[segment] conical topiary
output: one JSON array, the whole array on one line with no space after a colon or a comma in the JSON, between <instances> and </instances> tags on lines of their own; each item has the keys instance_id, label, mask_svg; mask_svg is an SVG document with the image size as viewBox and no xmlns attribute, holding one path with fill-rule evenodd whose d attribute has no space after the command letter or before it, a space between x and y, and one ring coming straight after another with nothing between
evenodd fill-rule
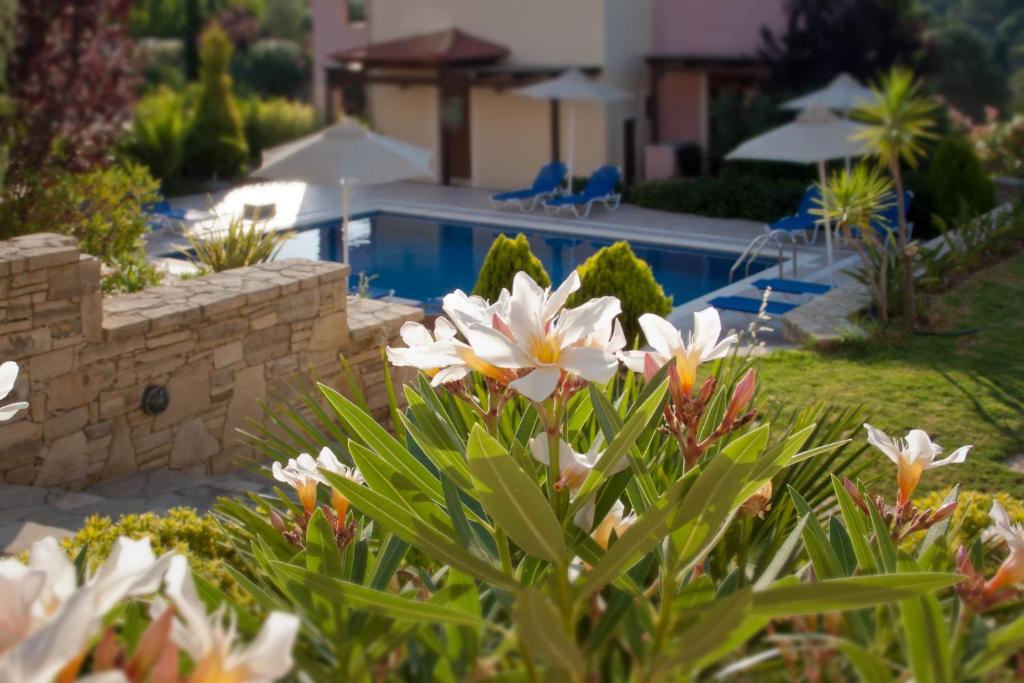
<instances>
[{"instance_id":1,"label":"conical topiary","mask_svg":"<svg viewBox=\"0 0 1024 683\"><path fill-rule=\"evenodd\" d=\"M228 73L233 47L229 38L218 24L214 23L202 33L200 49L200 77L202 88L194 119L187 139L186 152L186 173L200 177L237 175L244 170L248 155L248 147L244 134L242 118L233 96L231 79Z\"/></svg>"},{"instance_id":2,"label":"conical topiary","mask_svg":"<svg viewBox=\"0 0 1024 683\"><path fill-rule=\"evenodd\" d=\"M511 289L516 272L524 271L543 287L550 287L550 279L539 259L531 253L528 241L523 234L519 234L513 239L501 234L494 241L481 267L473 293L491 301L496 300L503 288Z\"/></svg>"},{"instance_id":3,"label":"conical topiary","mask_svg":"<svg viewBox=\"0 0 1024 683\"><path fill-rule=\"evenodd\" d=\"M934 202L934 211L953 228L958 219L976 216L989 211L996 206L995 187L968 141L960 135L950 134L945 137L939 145L932 159L927 179L928 190Z\"/></svg>"},{"instance_id":4,"label":"conical topiary","mask_svg":"<svg viewBox=\"0 0 1024 683\"><path fill-rule=\"evenodd\" d=\"M615 296L621 301L622 313L619 318L630 347L642 332L637 319L644 313L652 313L662 316L668 315L672 309L672 297L666 295L660 284L655 280L650 265L636 256L627 242L622 241L598 250L577 269L581 282L581 288L570 297L568 306L577 306L591 299L603 296Z\"/></svg>"}]
</instances>

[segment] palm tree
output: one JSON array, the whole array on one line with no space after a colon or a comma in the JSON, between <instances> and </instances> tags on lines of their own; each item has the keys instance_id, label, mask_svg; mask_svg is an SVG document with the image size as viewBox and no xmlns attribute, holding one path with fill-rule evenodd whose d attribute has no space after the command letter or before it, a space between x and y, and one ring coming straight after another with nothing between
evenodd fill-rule
<instances>
[{"instance_id":1,"label":"palm tree","mask_svg":"<svg viewBox=\"0 0 1024 683\"><path fill-rule=\"evenodd\" d=\"M904 305L904 317L908 325L913 327L916 321L916 305L914 293L914 278L913 255L909 245L905 199L901 170L901 162L914 169L925 154L924 141L935 137L933 114L937 106L932 99L921 94L922 84L908 68L894 67L873 89L875 101L856 109L854 116L866 124L866 128L856 136L865 142L867 151L874 155L890 174L895 188L898 221L897 234L903 273Z\"/></svg>"},{"instance_id":2,"label":"palm tree","mask_svg":"<svg viewBox=\"0 0 1024 683\"><path fill-rule=\"evenodd\" d=\"M819 216L845 234L859 254L862 264L862 280L868 287L875 301L876 314L881 322L889 322L889 289L888 284L890 255L887 241L879 241L872 224L883 221L882 212L891 206L892 183L878 169L859 164L850 171L842 170L832 175L824 185L818 183L819 194L818 207L810 209L812 214Z\"/></svg>"}]
</instances>

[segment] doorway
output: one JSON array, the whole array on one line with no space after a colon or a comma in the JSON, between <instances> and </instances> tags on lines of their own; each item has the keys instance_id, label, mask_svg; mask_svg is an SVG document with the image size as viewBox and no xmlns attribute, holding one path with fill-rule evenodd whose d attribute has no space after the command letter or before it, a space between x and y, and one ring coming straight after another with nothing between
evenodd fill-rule
<instances>
[{"instance_id":1,"label":"doorway","mask_svg":"<svg viewBox=\"0 0 1024 683\"><path fill-rule=\"evenodd\" d=\"M471 178L470 129L469 90L468 83L446 82L442 80L440 91L439 113L440 119L442 181L444 185L455 184L468 184Z\"/></svg>"}]
</instances>

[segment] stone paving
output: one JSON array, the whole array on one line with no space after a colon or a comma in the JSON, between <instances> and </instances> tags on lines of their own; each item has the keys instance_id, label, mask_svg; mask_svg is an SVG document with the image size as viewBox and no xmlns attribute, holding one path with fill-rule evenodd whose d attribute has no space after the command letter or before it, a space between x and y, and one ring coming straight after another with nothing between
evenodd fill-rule
<instances>
[{"instance_id":1,"label":"stone paving","mask_svg":"<svg viewBox=\"0 0 1024 683\"><path fill-rule=\"evenodd\" d=\"M29 547L33 541L48 536L66 537L74 534L88 517L96 514L117 520L123 515L147 512L164 513L174 507L192 507L202 512L210 509L218 497L239 495L249 492L263 493L272 490L272 480L243 469L219 475L160 469L141 472L77 492L26 486L0 485L0 555L17 554Z\"/></svg>"}]
</instances>

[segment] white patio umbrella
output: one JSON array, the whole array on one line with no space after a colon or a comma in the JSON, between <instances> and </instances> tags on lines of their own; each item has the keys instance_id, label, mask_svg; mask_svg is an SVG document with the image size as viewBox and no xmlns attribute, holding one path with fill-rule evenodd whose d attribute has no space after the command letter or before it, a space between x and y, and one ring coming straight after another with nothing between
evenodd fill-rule
<instances>
[{"instance_id":1,"label":"white patio umbrella","mask_svg":"<svg viewBox=\"0 0 1024 683\"><path fill-rule=\"evenodd\" d=\"M847 73L840 73L825 87L802 96L788 101L781 105L781 109L794 110L803 110L814 107L823 107L844 113L848 113L860 105L873 101L873 94L871 90L863 85Z\"/></svg>"},{"instance_id":2,"label":"white patio umbrella","mask_svg":"<svg viewBox=\"0 0 1024 683\"><path fill-rule=\"evenodd\" d=\"M398 181L432 174L431 163L432 153L428 150L373 133L350 119L346 119L311 135L264 152L261 166L251 176L279 180L292 180L321 185L340 185L342 190L342 227L343 263L349 263L348 229L350 198L350 188L355 185L372 185Z\"/></svg>"},{"instance_id":3,"label":"white patio umbrella","mask_svg":"<svg viewBox=\"0 0 1024 683\"><path fill-rule=\"evenodd\" d=\"M751 160L787 162L808 164L817 163L820 182L824 185L826 181L826 164L827 160L857 156L863 152L863 143L853 139L857 132L863 129L863 125L836 116L824 107L812 107L799 115L795 121L769 131L747 141L726 155L728 160ZM832 276L833 255L830 224L825 222L826 243L830 280Z\"/></svg>"},{"instance_id":4,"label":"white patio umbrella","mask_svg":"<svg viewBox=\"0 0 1024 683\"><path fill-rule=\"evenodd\" d=\"M570 190L572 181L575 127L575 115L573 103L582 101L595 102L608 102L632 99L633 94L602 82L593 80L577 69L570 69L554 78L514 90L518 94L536 99L553 100L569 103L568 110L569 117L568 152L566 158Z\"/></svg>"}]
</instances>

